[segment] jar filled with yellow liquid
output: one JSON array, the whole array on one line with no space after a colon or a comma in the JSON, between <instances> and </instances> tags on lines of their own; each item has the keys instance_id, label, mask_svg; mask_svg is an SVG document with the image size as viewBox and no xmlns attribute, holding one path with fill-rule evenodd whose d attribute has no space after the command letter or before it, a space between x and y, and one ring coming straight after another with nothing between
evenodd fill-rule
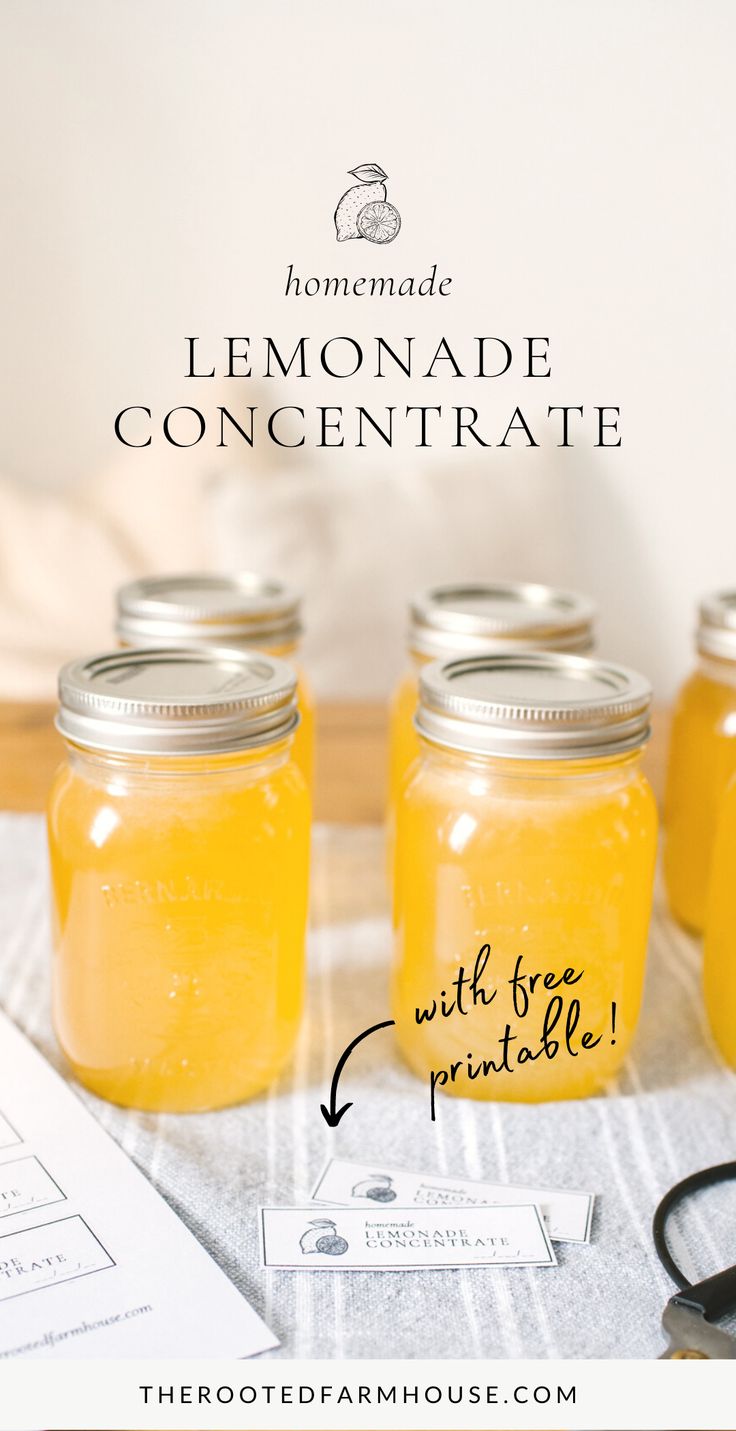
<instances>
[{"instance_id":1,"label":"jar filled with yellow liquid","mask_svg":"<svg viewBox=\"0 0 736 1431\"><path fill-rule=\"evenodd\" d=\"M417 729L421 751L398 800L394 885L395 958L393 976L393 1010L400 1047L409 1064L436 1090L477 1098L534 1101L582 1097L597 1091L622 1063L637 1025L644 974L656 849L657 817L654 797L640 767L640 753L649 733L650 686L642 677L619 666L574 655L512 652L431 664L421 672Z\"/></svg>"},{"instance_id":2,"label":"jar filled with yellow liquid","mask_svg":"<svg viewBox=\"0 0 736 1431\"><path fill-rule=\"evenodd\" d=\"M234 574L194 573L146 578L125 585L118 591L116 632L122 644L134 647L215 645L259 650L285 659L297 670L300 723L294 739L294 755L311 789L314 763L314 705L309 685L297 657L302 630L300 594L281 581L247 571Z\"/></svg>"},{"instance_id":3,"label":"jar filled with yellow liquid","mask_svg":"<svg viewBox=\"0 0 736 1431\"><path fill-rule=\"evenodd\" d=\"M723 795L713 848L705 924L704 953L704 989L706 1009L714 1038L724 1058L731 1068L736 1069L736 783L732 779Z\"/></svg>"},{"instance_id":4,"label":"jar filled with yellow liquid","mask_svg":"<svg viewBox=\"0 0 736 1431\"><path fill-rule=\"evenodd\" d=\"M595 608L586 597L540 584L501 582L437 586L419 594L410 604L409 647L410 664L391 698L389 721L389 805L392 810L407 771L419 752L419 742L414 727L420 670L430 661L522 648L582 653L592 649Z\"/></svg>"},{"instance_id":5,"label":"jar filled with yellow liquid","mask_svg":"<svg viewBox=\"0 0 736 1431\"><path fill-rule=\"evenodd\" d=\"M292 754L298 721L295 674L285 662L273 657L224 649L127 649L69 664L60 674L58 727L68 753L51 789L48 813L54 950L53 1009L58 1038L79 1082L113 1103L149 1110L191 1111L217 1108L249 1098L272 1083L289 1057L296 1039L303 1000L309 849L310 804L306 781Z\"/></svg>"},{"instance_id":6,"label":"jar filled with yellow liquid","mask_svg":"<svg viewBox=\"0 0 736 1431\"><path fill-rule=\"evenodd\" d=\"M736 591L712 595L701 604L697 634L698 666L680 692L673 717L664 812L664 875L671 912L680 923L695 933L704 931L712 853L723 793L736 770Z\"/></svg>"}]
</instances>

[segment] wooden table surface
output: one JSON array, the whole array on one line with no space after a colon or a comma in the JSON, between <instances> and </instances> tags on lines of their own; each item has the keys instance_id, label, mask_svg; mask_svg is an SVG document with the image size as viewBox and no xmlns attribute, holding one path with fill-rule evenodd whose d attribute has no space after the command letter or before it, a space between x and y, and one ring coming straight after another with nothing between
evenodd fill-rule
<instances>
[{"instance_id":1,"label":"wooden table surface","mask_svg":"<svg viewBox=\"0 0 736 1431\"><path fill-rule=\"evenodd\" d=\"M382 704L343 702L323 703L318 710L315 815L316 820L355 824L380 822L383 818L386 780L386 710ZM0 702L0 809L20 811L42 811L52 775L62 755L63 746L53 727L53 707L39 702ZM661 798L666 747L667 716L660 712L655 714L653 739L645 754L646 765L656 793Z\"/></svg>"}]
</instances>

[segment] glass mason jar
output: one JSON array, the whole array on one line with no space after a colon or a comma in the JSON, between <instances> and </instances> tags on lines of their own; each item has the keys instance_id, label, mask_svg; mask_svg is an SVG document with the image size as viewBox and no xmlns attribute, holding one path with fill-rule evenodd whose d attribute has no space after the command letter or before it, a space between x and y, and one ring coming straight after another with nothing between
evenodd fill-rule
<instances>
[{"instance_id":1,"label":"glass mason jar","mask_svg":"<svg viewBox=\"0 0 736 1431\"><path fill-rule=\"evenodd\" d=\"M419 739L413 726L417 706L419 675L423 666L433 660L513 649L543 649L585 653L593 648L595 608L585 596L538 584L505 582L489 584L442 585L418 594L410 604L409 650L410 664L394 692L389 711L389 810L393 808L406 773L419 752Z\"/></svg>"},{"instance_id":2,"label":"glass mason jar","mask_svg":"<svg viewBox=\"0 0 736 1431\"><path fill-rule=\"evenodd\" d=\"M642 991L656 850L657 818L653 795L640 767L640 751L649 734L650 687L639 675L607 663L561 654L513 652L431 664L421 674L417 723L421 752L398 800L394 887L395 953L392 1008L400 1046L409 1064L436 1090L477 1098L535 1101L586 1096L596 1090L620 1067L636 1028Z\"/></svg>"},{"instance_id":3,"label":"glass mason jar","mask_svg":"<svg viewBox=\"0 0 736 1431\"><path fill-rule=\"evenodd\" d=\"M722 796L736 768L736 592L716 594L701 603L696 641L699 657L697 668L682 688L673 715L664 811L664 876L671 913L684 927L701 934L705 925L711 861Z\"/></svg>"},{"instance_id":4,"label":"glass mason jar","mask_svg":"<svg viewBox=\"0 0 736 1431\"><path fill-rule=\"evenodd\" d=\"M149 1110L190 1111L216 1108L250 1098L272 1082L293 1051L303 1000L310 814L307 784L291 753L297 724L296 679L289 666L275 658L229 650L176 649L124 650L72 663L61 671L58 726L69 752L51 790L48 813L54 954L53 1009L58 1039L79 1082L113 1103Z\"/></svg>"},{"instance_id":5,"label":"glass mason jar","mask_svg":"<svg viewBox=\"0 0 736 1431\"><path fill-rule=\"evenodd\" d=\"M706 1009L713 1035L722 1055L731 1068L736 1069L736 959L733 954L736 947L736 881L733 874L736 869L736 780L731 780L721 798L719 818L713 847L705 923L704 954L704 989Z\"/></svg>"},{"instance_id":6,"label":"glass mason jar","mask_svg":"<svg viewBox=\"0 0 736 1431\"><path fill-rule=\"evenodd\" d=\"M284 583L249 571L235 574L197 573L146 578L124 585L117 593L116 633L122 645L136 647L214 645L257 650L285 659L297 670L300 723L294 738L294 756L312 789L314 760L314 703L309 686L298 660L299 641L302 633L300 594Z\"/></svg>"}]
</instances>

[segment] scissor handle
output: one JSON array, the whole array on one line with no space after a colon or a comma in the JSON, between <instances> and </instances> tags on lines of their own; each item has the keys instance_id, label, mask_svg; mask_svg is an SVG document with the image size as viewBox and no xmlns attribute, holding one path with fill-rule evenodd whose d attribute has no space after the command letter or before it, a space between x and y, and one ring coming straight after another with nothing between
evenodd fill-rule
<instances>
[{"instance_id":1,"label":"scissor handle","mask_svg":"<svg viewBox=\"0 0 736 1431\"><path fill-rule=\"evenodd\" d=\"M653 1219L653 1240L660 1260L680 1290L672 1300L678 1304L690 1307L698 1311L708 1320L716 1320L736 1307L736 1265L695 1284L690 1283L675 1262L669 1249L666 1238L667 1221L676 1206L692 1193L730 1179L736 1179L736 1160L691 1174L671 1189L660 1202Z\"/></svg>"},{"instance_id":2,"label":"scissor handle","mask_svg":"<svg viewBox=\"0 0 736 1431\"><path fill-rule=\"evenodd\" d=\"M709 1321L717 1321L736 1308L736 1265L693 1285L689 1286L679 1292L672 1298L672 1302L695 1310L701 1314Z\"/></svg>"}]
</instances>

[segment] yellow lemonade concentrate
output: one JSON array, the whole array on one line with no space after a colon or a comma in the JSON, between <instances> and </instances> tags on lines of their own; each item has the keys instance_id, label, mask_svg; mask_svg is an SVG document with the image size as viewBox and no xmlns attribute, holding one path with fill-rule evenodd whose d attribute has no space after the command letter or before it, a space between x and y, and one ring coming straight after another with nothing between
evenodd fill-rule
<instances>
[{"instance_id":1,"label":"yellow lemonade concentrate","mask_svg":"<svg viewBox=\"0 0 736 1431\"><path fill-rule=\"evenodd\" d=\"M701 603L698 633L699 667L682 688L674 713L670 749L665 806L664 874L671 912L682 925L697 933L704 930L713 850L723 794L736 771L736 593L721 593Z\"/></svg>"},{"instance_id":2,"label":"yellow lemonade concentrate","mask_svg":"<svg viewBox=\"0 0 736 1431\"><path fill-rule=\"evenodd\" d=\"M592 649L595 609L587 597L539 584L506 582L439 586L418 594L410 604L409 616L409 652L411 664L394 691L389 713L389 806L392 811L407 771L419 753L419 741L413 725L417 707L419 673L429 661L463 655L480 655L512 648L583 652Z\"/></svg>"},{"instance_id":3,"label":"yellow lemonade concentrate","mask_svg":"<svg viewBox=\"0 0 736 1431\"><path fill-rule=\"evenodd\" d=\"M431 664L421 673L418 724L421 752L398 800L394 884L395 957L392 1006L400 1046L409 1064L427 1082L434 1108L438 1092L477 1098L529 1101L582 1097L599 1089L619 1068L634 1035L641 1001L656 849L657 819L654 798L638 763L648 733L650 690L643 678L620 667L575 656L520 652Z\"/></svg>"},{"instance_id":4,"label":"yellow lemonade concentrate","mask_svg":"<svg viewBox=\"0 0 736 1431\"><path fill-rule=\"evenodd\" d=\"M736 785L732 781L723 797L713 853L705 929L704 952L704 987L706 1007L713 1035L724 1058L732 1068L736 1069Z\"/></svg>"},{"instance_id":5,"label":"yellow lemonade concentrate","mask_svg":"<svg viewBox=\"0 0 736 1431\"><path fill-rule=\"evenodd\" d=\"M282 581L250 572L231 574L193 573L145 578L123 586L117 593L117 634L123 645L137 647L171 645L191 647L212 646L256 649L287 660L297 673L300 722L294 738L293 753L311 789L314 763L314 704L309 685L298 659L299 640L302 632L300 594Z\"/></svg>"},{"instance_id":6,"label":"yellow lemonade concentrate","mask_svg":"<svg viewBox=\"0 0 736 1431\"><path fill-rule=\"evenodd\" d=\"M49 797L48 824L53 896L53 1017L61 1045L79 1082L113 1102L142 1109L180 1111L212 1109L248 1098L271 1084L292 1052L302 1011L308 880L310 805L307 785L291 751L297 722L295 675L276 657L212 650L128 649L75 663L61 671L59 727L69 752Z\"/></svg>"}]
</instances>

